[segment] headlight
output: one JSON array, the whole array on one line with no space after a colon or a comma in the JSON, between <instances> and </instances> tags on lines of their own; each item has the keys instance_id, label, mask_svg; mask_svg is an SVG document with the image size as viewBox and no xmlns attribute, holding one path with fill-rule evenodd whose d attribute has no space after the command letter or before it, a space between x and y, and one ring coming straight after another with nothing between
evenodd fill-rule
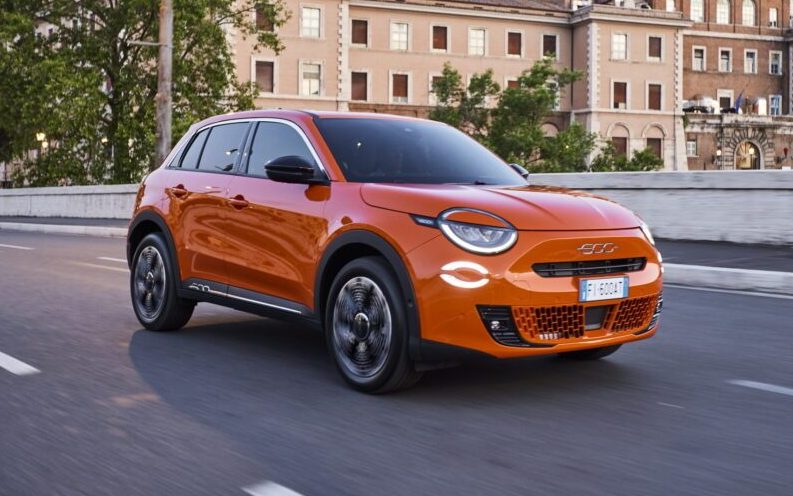
<instances>
[{"instance_id":1,"label":"headlight","mask_svg":"<svg viewBox=\"0 0 793 496\"><path fill-rule=\"evenodd\" d=\"M478 210L457 208L445 211L438 217L437 225L448 239L458 246L468 251L480 254L495 254L503 252L511 248L517 240L517 231L508 222L492 214ZM448 218L456 213L461 215L467 212L490 217L504 227L498 227L453 221Z\"/></svg>"},{"instance_id":2,"label":"headlight","mask_svg":"<svg viewBox=\"0 0 793 496\"><path fill-rule=\"evenodd\" d=\"M645 222L641 221L640 226L639 226L642 232L650 243L654 246L655 246L655 242L649 227Z\"/></svg>"}]
</instances>

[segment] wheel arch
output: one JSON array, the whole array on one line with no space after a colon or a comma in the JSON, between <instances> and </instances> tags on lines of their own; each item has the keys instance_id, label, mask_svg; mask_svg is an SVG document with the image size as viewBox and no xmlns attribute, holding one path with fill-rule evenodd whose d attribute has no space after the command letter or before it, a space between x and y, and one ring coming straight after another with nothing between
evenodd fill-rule
<instances>
[{"instance_id":1,"label":"wheel arch","mask_svg":"<svg viewBox=\"0 0 793 496\"><path fill-rule=\"evenodd\" d=\"M163 235L164 239L169 251L168 256L174 270L172 275L181 283L181 272L178 264L178 260L172 235L164 219L159 215L152 211L143 211L134 217L129 226L127 238L126 252L128 266L132 269L132 259L139 243L149 234L157 232Z\"/></svg>"},{"instance_id":2,"label":"wheel arch","mask_svg":"<svg viewBox=\"0 0 793 496\"><path fill-rule=\"evenodd\" d=\"M396 249L386 240L373 232L362 230L351 230L340 235L327 245L320 262L315 280L314 297L315 312L321 323L329 291L336 273L345 265L352 260L366 256L381 256L387 261L393 274L396 278L403 296L405 304L409 310L407 322L408 326L408 351L412 359L419 360L421 338L418 311L413 284L406 264Z\"/></svg>"}]
</instances>

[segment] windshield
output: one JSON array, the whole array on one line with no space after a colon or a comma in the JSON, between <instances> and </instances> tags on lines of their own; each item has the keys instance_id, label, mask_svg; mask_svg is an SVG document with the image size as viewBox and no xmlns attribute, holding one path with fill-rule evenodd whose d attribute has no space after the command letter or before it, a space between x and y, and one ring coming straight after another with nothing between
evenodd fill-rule
<instances>
[{"instance_id":1,"label":"windshield","mask_svg":"<svg viewBox=\"0 0 793 496\"><path fill-rule=\"evenodd\" d=\"M499 185L525 185L526 181L499 158L484 147L454 128L436 122L393 119L341 118L320 118L315 122L348 181L355 182L435 184L451 183Z\"/></svg>"}]
</instances>

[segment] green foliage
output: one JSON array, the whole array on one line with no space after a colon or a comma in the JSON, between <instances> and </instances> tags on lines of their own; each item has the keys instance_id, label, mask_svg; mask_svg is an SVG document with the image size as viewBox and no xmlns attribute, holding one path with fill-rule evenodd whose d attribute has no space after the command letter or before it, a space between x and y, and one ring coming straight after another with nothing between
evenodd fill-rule
<instances>
[{"instance_id":1,"label":"green foliage","mask_svg":"<svg viewBox=\"0 0 793 496\"><path fill-rule=\"evenodd\" d=\"M481 141L485 140L489 129L490 111L487 105L490 99L499 94L501 88L493 79L493 71L489 69L481 74L474 74L466 87L459 72L446 61L440 78L433 82L433 88L438 104L430 113L430 119L446 123L464 131L476 139Z\"/></svg>"},{"instance_id":2,"label":"green foliage","mask_svg":"<svg viewBox=\"0 0 793 496\"><path fill-rule=\"evenodd\" d=\"M554 137L547 137L540 145L540 160L529 166L529 171L534 172L584 172L588 170L586 159L589 154L595 147L596 135L587 131L581 124L576 122L572 124L566 129L561 131Z\"/></svg>"},{"instance_id":3,"label":"green foliage","mask_svg":"<svg viewBox=\"0 0 793 496\"><path fill-rule=\"evenodd\" d=\"M663 167L663 160L660 158L649 148L634 152L633 156L629 161L625 155L618 155L611 141L607 141L600 153L592 162L591 167L591 171L596 172L637 171L653 171L658 170Z\"/></svg>"},{"instance_id":4,"label":"green foliage","mask_svg":"<svg viewBox=\"0 0 793 496\"><path fill-rule=\"evenodd\" d=\"M15 181L35 185L64 184L123 183L138 181L152 166L155 121L155 96L157 92L157 46L139 46L139 42L158 39L159 0L128 0L121 2L102 0L0 0L0 42L9 48L0 52L0 138L0 159L26 161ZM279 51L284 47L274 33L256 30L253 12L258 8L270 16L274 26L281 26L289 16L280 0L174 0L173 87L173 137L177 140L193 122L215 114L252 108L256 88L238 81L225 30L229 28L252 38L254 45ZM40 146L34 135L43 131L50 147L38 157L28 152ZM52 34L35 35L36 26L53 25Z\"/></svg>"}]
</instances>

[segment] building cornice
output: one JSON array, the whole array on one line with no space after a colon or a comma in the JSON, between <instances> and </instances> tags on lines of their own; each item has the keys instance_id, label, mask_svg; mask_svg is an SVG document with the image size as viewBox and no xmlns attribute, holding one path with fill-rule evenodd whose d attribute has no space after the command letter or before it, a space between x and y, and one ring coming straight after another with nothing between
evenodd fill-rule
<instances>
[{"instance_id":1,"label":"building cornice","mask_svg":"<svg viewBox=\"0 0 793 496\"><path fill-rule=\"evenodd\" d=\"M408 12L416 12L432 14L442 14L466 17L489 18L503 20L514 20L537 23L561 25L569 25L569 13L563 12L530 12L522 13L516 10L505 11L485 8L463 8L446 5L440 6L410 3L395 3L372 0L351 0L348 4L352 7L362 7L374 9Z\"/></svg>"},{"instance_id":2,"label":"building cornice","mask_svg":"<svg viewBox=\"0 0 793 496\"><path fill-rule=\"evenodd\" d=\"M634 24L675 27L676 28L690 28L693 24L693 22L683 17L682 13L678 12L671 12L636 9L632 9L602 5L593 5L578 9L571 15L570 24L574 25L587 22L596 21L603 21Z\"/></svg>"},{"instance_id":3,"label":"building cornice","mask_svg":"<svg viewBox=\"0 0 793 496\"><path fill-rule=\"evenodd\" d=\"M747 41L759 41L784 42L788 39L784 36L763 35L757 34L747 34L709 31L688 29L689 30L684 30L683 35L687 37L690 36L694 36L706 38L714 38Z\"/></svg>"}]
</instances>

